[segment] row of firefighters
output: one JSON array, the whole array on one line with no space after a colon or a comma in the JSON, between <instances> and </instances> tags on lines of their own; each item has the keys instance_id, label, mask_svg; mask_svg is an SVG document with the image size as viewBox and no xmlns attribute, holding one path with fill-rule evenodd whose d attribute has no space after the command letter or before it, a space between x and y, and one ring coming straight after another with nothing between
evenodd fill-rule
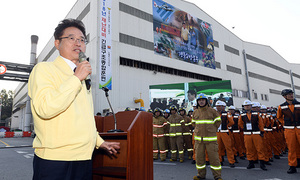
<instances>
[{"instance_id":1,"label":"row of firefighters","mask_svg":"<svg viewBox=\"0 0 300 180\"><path fill-rule=\"evenodd\" d=\"M244 101L242 113L233 106L230 106L225 112L226 103L222 101L217 101L215 110L208 103L206 94L200 94L197 98L197 106L187 112L184 108L178 108L173 106L163 111L156 107L153 113L153 160L157 159L160 154L160 160L165 161L169 152L171 155L170 162L177 161L177 153L179 156L179 162L184 162L184 152L187 151L189 160L193 158L193 163L195 163L199 174L193 178L198 179L205 178L206 172L205 167L209 161L215 179L221 179L221 165L223 165L225 154L229 162L229 166L233 168L237 162L237 156L244 160L246 157L249 162L247 169L251 169L255 167L255 162L259 161L261 170L267 170L265 165L269 165L273 162L273 158L280 159L281 154L289 150L288 156L290 168L288 173L296 173L297 162L300 167L300 116L297 116L300 111L300 104L295 106L295 110L286 113L284 110L288 109L286 104L279 106L278 112L274 109L267 109L266 106L248 100ZM298 139L294 138L291 146L291 142L287 142L286 137L291 129L298 129ZM291 121L284 122L287 118L298 120L298 124L287 124ZM295 136L291 132L289 136Z\"/></svg>"}]
</instances>

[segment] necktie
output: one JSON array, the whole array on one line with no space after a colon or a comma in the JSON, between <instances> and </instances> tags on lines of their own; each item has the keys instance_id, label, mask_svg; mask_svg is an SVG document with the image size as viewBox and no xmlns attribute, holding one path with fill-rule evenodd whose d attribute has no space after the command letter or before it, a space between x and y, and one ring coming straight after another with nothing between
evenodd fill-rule
<instances>
[{"instance_id":1,"label":"necktie","mask_svg":"<svg viewBox=\"0 0 300 180\"><path fill-rule=\"evenodd\" d=\"M85 83L87 88L87 90L89 90L91 86L91 79L85 79ZM73 71L75 72L76 70L76 66Z\"/></svg>"}]
</instances>

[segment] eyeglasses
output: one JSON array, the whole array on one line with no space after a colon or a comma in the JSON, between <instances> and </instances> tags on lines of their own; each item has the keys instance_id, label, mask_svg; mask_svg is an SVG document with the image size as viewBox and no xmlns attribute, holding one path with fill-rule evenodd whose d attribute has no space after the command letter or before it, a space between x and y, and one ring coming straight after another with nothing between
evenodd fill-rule
<instances>
[{"instance_id":1,"label":"eyeglasses","mask_svg":"<svg viewBox=\"0 0 300 180\"><path fill-rule=\"evenodd\" d=\"M72 36L67 36L69 37L63 37L59 38L59 40L66 39L71 43L75 43L77 41L81 44L85 44L85 46L88 42L85 38L81 38L79 39Z\"/></svg>"}]
</instances>

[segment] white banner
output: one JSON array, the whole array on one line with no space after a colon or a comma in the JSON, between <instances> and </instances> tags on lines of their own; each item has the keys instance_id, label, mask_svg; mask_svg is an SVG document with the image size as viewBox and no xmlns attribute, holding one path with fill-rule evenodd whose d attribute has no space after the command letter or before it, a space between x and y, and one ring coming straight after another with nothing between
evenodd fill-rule
<instances>
[{"instance_id":1,"label":"white banner","mask_svg":"<svg viewBox=\"0 0 300 180\"><path fill-rule=\"evenodd\" d=\"M112 73L111 50L112 52L111 47L112 40L111 35L112 37L111 30L111 23L112 25L111 18L111 0L100 0L100 51L100 55L99 59L100 63L100 72L99 76L100 76L99 88L106 87L110 89L111 91L112 87Z\"/></svg>"}]
</instances>

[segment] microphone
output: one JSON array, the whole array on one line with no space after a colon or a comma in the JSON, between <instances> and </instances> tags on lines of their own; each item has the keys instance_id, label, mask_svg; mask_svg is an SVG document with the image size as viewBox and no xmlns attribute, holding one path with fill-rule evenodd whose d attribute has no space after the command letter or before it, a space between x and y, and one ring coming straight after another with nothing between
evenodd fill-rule
<instances>
[{"instance_id":1,"label":"microphone","mask_svg":"<svg viewBox=\"0 0 300 180\"><path fill-rule=\"evenodd\" d=\"M79 54L79 61L80 63L84 61L89 61L89 57L88 59L85 54L81 51ZM90 89L91 85L91 81L90 74L86 77L85 81L87 89L88 91Z\"/></svg>"}]
</instances>

